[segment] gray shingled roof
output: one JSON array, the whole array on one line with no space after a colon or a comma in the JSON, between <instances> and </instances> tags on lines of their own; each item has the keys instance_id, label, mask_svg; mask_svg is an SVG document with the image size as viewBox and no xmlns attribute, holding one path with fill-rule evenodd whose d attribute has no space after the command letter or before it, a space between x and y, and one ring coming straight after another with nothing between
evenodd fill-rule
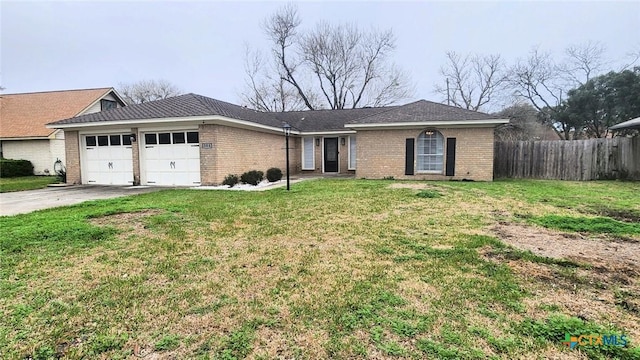
<instances>
[{"instance_id":1,"label":"gray shingled roof","mask_svg":"<svg viewBox=\"0 0 640 360\"><path fill-rule=\"evenodd\" d=\"M345 130L345 124L355 124L460 120L478 120L493 119L491 115L462 109L423 100L401 106L336 110L295 111L289 112L261 112L196 94L186 94L171 98L94 113L54 122L49 125L79 124L100 122L105 124L112 121L130 121L161 118L179 118L202 116L223 116L231 118L279 128L286 122L296 129L303 132Z\"/></svg>"},{"instance_id":2,"label":"gray shingled roof","mask_svg":"<svg viewBox=\"0 0 640 360\"><path fill-rule=\"evenodd\" d=\"M495 119L495 117L488 114L464 109L424 100L420 100L415 102L393 108L391 110L369 116L354 119L346 124L367 124L419 122L424 121L444 121L467 120L484 120Z\"/></svg>"}]
</instances>

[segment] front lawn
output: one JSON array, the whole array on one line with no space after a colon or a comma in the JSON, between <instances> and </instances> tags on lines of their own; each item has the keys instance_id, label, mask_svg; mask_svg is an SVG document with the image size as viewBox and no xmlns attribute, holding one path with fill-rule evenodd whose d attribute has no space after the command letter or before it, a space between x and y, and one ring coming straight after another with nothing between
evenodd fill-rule
<instances>
[{"instance_id":1,"label":"front lawn","mask_svg":"<svg viewBox=\"0 0 640 360\"><path fill-rule=\"evenodd\" d=\"M533 358L640 358L640 267L634 254L640 245L640 184L628 182L503 181L491 183L381 181L328 179L305 181L294 185L289 193L284 189L256 192L170 190L0 218L0 358L161 358L240 359L303 358L307 359L372 358L528 359ZM627 346L580 346L572 351L562 344L566 334L625 335ZM519 248L525 238L535 243L538 235L572 244L555 250L552 243ZM617 249L601 256L589 244Z\"/></svg>"},{"instance_id":2,"label":"front lawn","mask_svg":"<svg viewBox=\"0 0 640 360\"><path fill-rule=\"evenodd\" d=\"M5 192L11 192L18 191L31 190L43 188L47 187L47 185L58 182L58 176L23 176L25 177L5 178L0 178L0 193Z\"/></svg>"}]
</instances>

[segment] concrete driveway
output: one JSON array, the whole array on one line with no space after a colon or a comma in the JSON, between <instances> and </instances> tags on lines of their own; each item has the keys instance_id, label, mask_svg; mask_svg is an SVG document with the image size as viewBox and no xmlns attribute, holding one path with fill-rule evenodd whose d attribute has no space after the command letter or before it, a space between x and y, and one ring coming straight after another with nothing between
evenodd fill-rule
<instances>
[{"instance_id":1,"label":"concrete driveway","mask_svg":"<svg viewBox=\"0 0 640 360\"><path fill-rule=\"evenodd\" d=\"M114 198L156 191L163 189L158 187L110 186L78 185L79 186L59 187L49 187L44 189L4 193L0 193L0 216L14 215L44 209L75 204L90 200Z\"/></svg>"}]
</instances>

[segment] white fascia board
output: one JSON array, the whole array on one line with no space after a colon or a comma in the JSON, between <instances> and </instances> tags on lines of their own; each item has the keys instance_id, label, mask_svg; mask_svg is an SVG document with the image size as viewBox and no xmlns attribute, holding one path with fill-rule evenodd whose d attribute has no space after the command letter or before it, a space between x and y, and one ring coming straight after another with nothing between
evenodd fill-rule
<instances>
[{"instance_id":1,"label":"white fascia board","mask_svg":"<svg viewBox=\"0 0 640 360\"><path fill-rule=\"evenodd\" d=\"M236 119L222 116L216 116L210 119L216 124L230 126L230 124L235 125L235 127L245 128L249 128L253 130L257 129L266 130L272 132L276 132L284 135L283 128L279 127L275 127L261 124L249 121ZM295 130L291 129L291 135L300 135L300 131Z\"/></svg>"},{"instance_id":2,"label":"white fascia board","mask_svg":"<svg viewBox=\"0 0 640 360\"><path fill-rule=\"evenodd\" d=\"M345 128L362 129L392 129L411 128L430 127L428 126L437 127L489 127L497 125L509 123L509 119L492 119L488 120L470 120L434 121L412 122L387 123L371 124L345 124Z\"/></svg>"},{"instance_id":3,"label":"white fascia board","mask_svg":"<svg viewBox=\"0 0 640 360\"><path fill-rule=\"evenodd\" d=\"M122 102L123 106L124 107L129 105L124 98L124 97L121 96L116 89L112 87L111 90L112 93ZM107 94L103 95L106 96L106 95Z\"/></svg>"},{"instance_id":4,"label":"white fascia board","mask_svg":"<svg viewBox=\"0 0 640 360\"><path fill-rule=\"evenodd\" d=\"M311 132L313 131L307 132L300 132L299 135L302 136L317 136L338 135L345 135L356 134L356 130L342 130L340 131L329 131Z\"/></svg>"},{"instance_id":5,"label":"white fascia board","mask_svg":"<svg viewBox=\"0 0 640 360\"><path fill-rule=\"evenodd\" d=\"M177 117L167 118L158 118L131 120L109 121L91 122L51 125L46 125L47 128L58 129L79 129L101 127L144 127L147 125L164 125L174 123L209 124L216 124L235 127L265 130L270 132L283 133L282 128L259 124L254 122L244 120L240 120L222 116L208 116ZM290 134L299 135L301 132L292 130Z\"/></svg>"}]
</instances>

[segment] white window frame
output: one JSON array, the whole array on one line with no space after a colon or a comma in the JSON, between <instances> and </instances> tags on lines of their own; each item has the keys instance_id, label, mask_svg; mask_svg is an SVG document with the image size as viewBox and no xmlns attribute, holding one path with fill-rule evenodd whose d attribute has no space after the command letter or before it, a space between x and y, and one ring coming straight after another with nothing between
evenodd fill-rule
<instances>
[{"instance_id":1,"label":"white window frame","mask_svg":"<svg viewBox=\"0 0 640 360\"><path fill-rule=\"evenodd\" d=\"M301 169L304 170L315 170L315 138L313 137L302 137L301 139L302 147L301 145L302 156L302 160ZM311 143L311 150L312 148L311 155L312 165L310 168L305 166L306 161L305 160L306 153L305 152L305 141L307 141L307 138Z\"/></svg>"},{"instance_id":2,"label":"white window frame","mask_svg":"<svg viewBox=\"0 0 640 360\"><path fill-rule=\"evenodd\" d=\"M443 174L445 167L445 153L444 149L445 145L445 139L443 135L439 131L435 130L426 130L421 132L419 136L416 139L415 157L416 159L416 173L423 174ZM419 146L420 137L427 134L424 134L427 132L433 132L433 135L439 135L442 140L442 149L441 153L429 154L421 154L418 152ZM442 159L442 168L439 170L421 170L417 168L419 163L418 158L421 156L440 156Z\"/></svg>"},{"instance_id":3,"label":"white window frame","mask_svg":"<svg viewBox=\"0 0 640 360\"><path fill-rule=\"evenodd\" d=\"M355 160L355 164L352 163L352 146L351 148L352 141L354 141L357 148L357 141L355 136L350 135L348 138L348 170L356 170L357 162L357 149L358 148L354 149L354 153L356 156L354 160Z\"/></svg>"}]
</instances>

